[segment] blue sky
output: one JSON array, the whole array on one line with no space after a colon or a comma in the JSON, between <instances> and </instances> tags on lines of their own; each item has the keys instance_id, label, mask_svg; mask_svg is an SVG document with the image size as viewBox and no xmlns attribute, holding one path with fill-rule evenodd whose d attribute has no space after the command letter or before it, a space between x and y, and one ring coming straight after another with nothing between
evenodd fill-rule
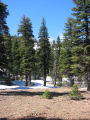
<instances>
[{"instance_id":1,"label":"blue sky","mask_svg":"<svg viewBox=\"0 0 90 120\"><path fill-rule=\"evenodd\" d=\"M39 29L41 25L42 18L44 17L46 21L46 25L48 29L49 36L51 39L52 41L52 39L56 40L58 36L62 36L62 34L64 31L64 27L68 17L71 16L72 11L71 10L72 7L74 7L74 4L72 0L0 0L3 2L8 5L8 9L10 14L7 18L7 25L9 26L10 30L10 34L13 35L17 35L17 30L20 24L21 17L24 15L27 17L29 17L32 23L33 31L33 35L34 33L35 38L38 38Z\"/></svg>"}]
</instances>

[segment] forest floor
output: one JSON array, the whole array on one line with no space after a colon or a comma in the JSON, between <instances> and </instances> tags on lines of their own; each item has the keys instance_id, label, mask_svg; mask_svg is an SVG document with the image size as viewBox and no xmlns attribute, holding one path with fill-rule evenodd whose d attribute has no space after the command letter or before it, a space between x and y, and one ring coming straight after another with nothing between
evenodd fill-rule
<instances>
[{"instance_id":1,"label":"forest floor","mask_svg":"<svg viewBox=\"0 0 90 120\"><path fill-rule=\"evenodd\" d=\"M37 89L30 89L8 90L0 90L0 120L90 120L90 94L86 93L86 89L80 89L80 90L84 97L84 99L79 101L72 100L68 97L68 93L72 90L69 88L65 87L63 88L55 88ZM48 99L42 98L40 97L46 89L48 89L53 97L52 99Z\"/></svg>"}]
</instances>

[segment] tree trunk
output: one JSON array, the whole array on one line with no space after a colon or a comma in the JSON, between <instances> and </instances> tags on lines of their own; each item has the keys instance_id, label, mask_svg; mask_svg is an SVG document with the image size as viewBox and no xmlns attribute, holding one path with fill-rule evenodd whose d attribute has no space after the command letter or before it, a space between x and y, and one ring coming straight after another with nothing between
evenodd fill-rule
<instances>
[{"instance_id":1,"label":"tree trunk","mask_svg":"<svg viewBox=\"0 0 90 120\"><path fill-rule=\"evenodd\" d=\"M46 86L46 77L44 77L44 86Z\"/></svg>"},{"instance_id":2,"label":"tree trunk","mask_svg":"<svg viewBox=\"0 0 90 120\"><path fill-rule=\"evenodd\" d=\"M46 86L46 69L44 69L44 86Z\"/></svg>"},{"instance_id":3,"label":"tree trunk","mask_svg":"<svg viewBox=\"0 0 90 120\"><path fill-rule=\"evenodd\" d=\"M72 78L70 78L70 86L72 87L74 83L74 79Z\"/></svg>"},{"instance_id":4,"label":"tree trunk","mask_svg":"<svg viewBox=\"0 0 90 120\"><path fill-rule=\"evenodd\" d=\"M6 83L7 85L11 85L11 83L10 72L8 70L8 78L6 78Z\"/></svg>"},{"instance_id":5,"label":"tree trunk","mask_svg":"<svg viewBox=\"0 0 90 120\"><path fill-rule=\"evenodd\" d=\"M27 78L25 78L26 80L26 86L28 86L28 78L27 73L25 77Z\"/></svg>"},{"instance_id":6,"label":"tree trunk","mask_svg":"<svg viewBox=\"0 0 90 120\"><path fill-rule=\"evenodd\" d=\"M62 87L62 76L59 77L59 82L61 85Z\"/></svg>"},{"instance_id":7,"label":"tree trunk","mask_svg":"<svg viewBox=\"0 0 90 120\"><path fill-rule=\"evenodd\" d=\"M57 74L55 70L54 82L54 88L56 85Z\"/></svg>"},{"instance_id":8,"label":"tree trunk","mask_svg":"<svg viewBox=\"0 0 90 120\"><path fill-rule=\"evenodd\" d=\"M54 82L54 88L56 85L57 74L55 70Z\"/></svg>"},{"instance_id":9,"label":"tree trunk","mask_svg":"<svg viewBox=\"0 0 90 120\"><path fill-rule=\"evenodd\" d=\"M46 60L44 58L44 67L43 65L44 69L43 73L44 75L43 74L44 77L44 86L46 86Z\"/></svg>"},{"instance_id":10,"label":"tree trunk","mask_svg":"<svg viewBox=\"0 0 90 120\"><path fill-rule=\"evenodd\" d=\"M54 77L54 88L56 85L57 73L57 64L55 63L57 63L55 59L53 71Z\"/></svg>"},{"instance_id":11,"label":"tree trunk","mask_svg":"<svg viewBox=\"0 0 90 120\"><path fill-rule=\"evenodd\" d=\"M34 74L34 80L36 80L36 71Z\"/></svg>"},{"instance_id":12,"label":"tree trunk","mask_svg":"<svg viewBox=\"0 0 90 120\"><path fill-rule=\"evenodd\" d=\"M54 88L56 85L56 77L55 75L54 82Z\"/></svg>"},{"instance_id":13,"label":"tree trunk","mask_svg":"<svg viewBox=\"0 0 90 120\"><path fill-rule=\"evenodd\" d=\"M31 71L28 76L29 80L28 81L28 86L30 86L31 82Z\"/></svg>"},{"instance_id":14,"label":"tree trunk","mask_svg":"<svg viewBox=\"0 0 90 120\"><path fill-rule=\"evenodd\" d=\"M87 91L89 91L90 93L90 73L88 73L87 76Z\"/></svg>"}]
</instances>

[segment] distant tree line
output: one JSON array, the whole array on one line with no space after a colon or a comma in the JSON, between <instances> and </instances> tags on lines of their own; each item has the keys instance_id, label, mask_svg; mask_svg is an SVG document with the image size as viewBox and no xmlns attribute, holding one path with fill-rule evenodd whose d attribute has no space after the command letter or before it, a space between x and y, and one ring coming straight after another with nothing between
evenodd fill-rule
<instances>
[{"instance_id":1,"label":"distant tree line","mask_svg":"<svg viewBox=\"0 0 90 120\"><path fill-rule=\"evenodd\" d=\"M41 26L39 30L38 40L34 38L32 24L30 19L24 15L21 19L19 27L17 31L17 35L15 36L11 36L9 32L9 29L6 22L6 19L9 14L7 7L4 3L0 2L0 69L4 71L8 74L7 84L10 84L10 74L23 76L24 74L26 81L26 86L29 86L31 83L31 76L34 76L34 78L39 77L43 77L44 79L44 86L46 86L46 76L48 75L52 76L55 87L57 80L62 82L62 78L65 77L69 78L72 87L76 78L79 79L83 79L86 81L87 85L87 90L90 91L90 1L88 0L73 0L75 7L72 8L73 14L72 12L72 17L67 18L67 23L65 23L65 30L63 40L61 40L59 36L57 36L57 40L53 40L52 44L49 40L49 36L48 31L46 24L45 18L42 19ZM35 50L35 45L37 45L37 47Z\"/></svg>"}]
</instances>

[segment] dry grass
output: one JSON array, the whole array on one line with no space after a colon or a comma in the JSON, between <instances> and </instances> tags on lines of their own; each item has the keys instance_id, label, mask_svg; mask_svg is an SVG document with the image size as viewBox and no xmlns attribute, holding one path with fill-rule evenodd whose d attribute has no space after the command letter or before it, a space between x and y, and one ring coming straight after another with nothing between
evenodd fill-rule
<instances>
[{"instance_id":1,"label":"dry grass","mask_svg":"<svg viewBox=\"0 0 90 120\"><path fill-rule=\"evenodd\" d=\"M14 119L23 120L47 120L69 120L90 120L90 99L89 94L88 94L85 92L82 93L85 98L86 99L80 100L82 101L78 101L70 100L70 99L67 95L70 90L70 88L48 88L48 89L51 93L53 97L53 99L41 99L40 95L42 95L43 91L47 90L45 89L38 89L20 90L1 90L0 93L0 119L3 120L16 120Z\"/></svg>"}]
</instances>

